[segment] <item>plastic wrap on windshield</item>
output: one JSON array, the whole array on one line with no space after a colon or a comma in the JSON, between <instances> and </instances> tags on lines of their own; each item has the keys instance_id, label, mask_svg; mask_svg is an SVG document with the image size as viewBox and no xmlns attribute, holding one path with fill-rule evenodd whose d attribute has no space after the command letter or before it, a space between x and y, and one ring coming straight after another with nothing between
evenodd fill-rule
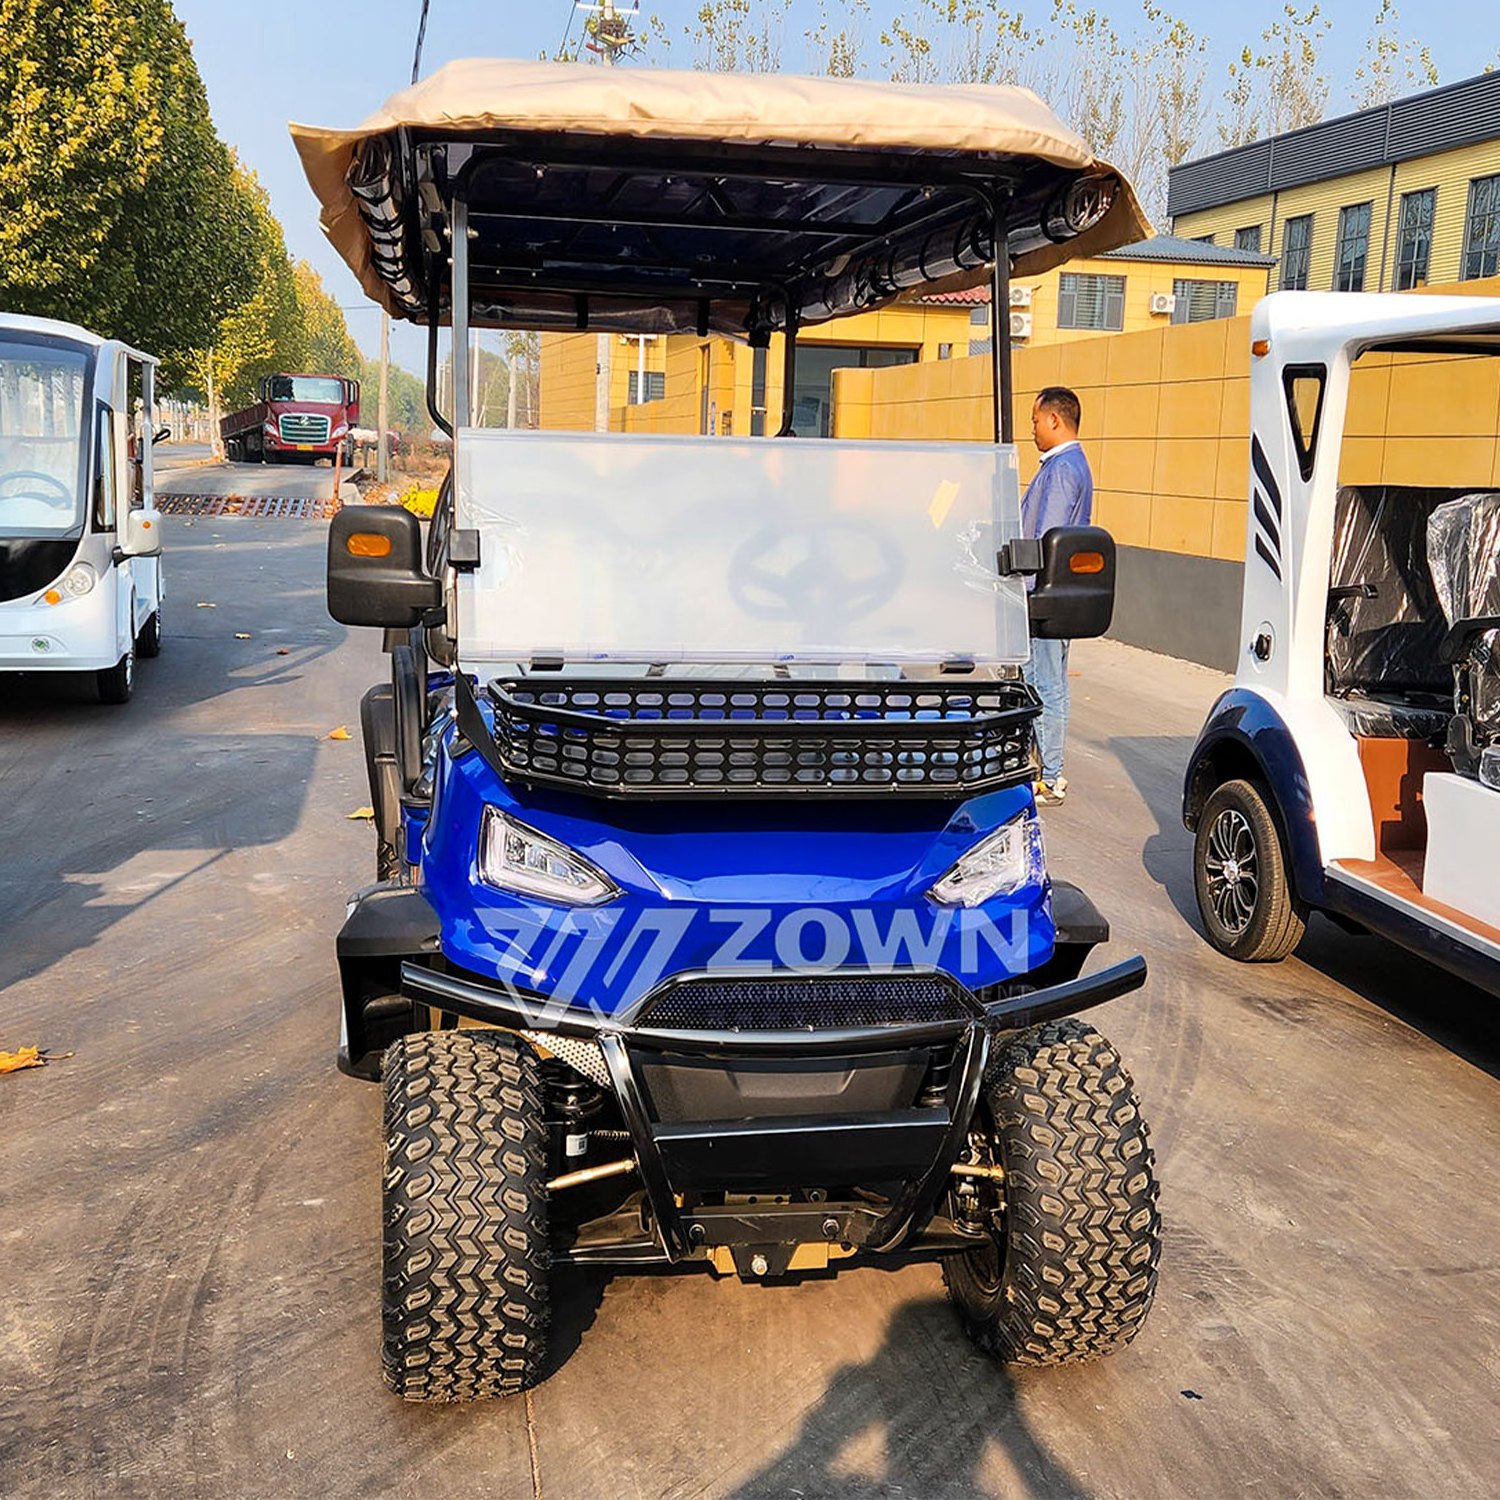
<instances>
[{"instance_id":1,"label":"plastic wrap on windshield","mask_svg":"<svg viewBox=\"0 0 1500 1500\"><path fill-rule=\"evenodd\" d=\"M1451 711L1445 707L1416 705L1403 701L1388 702L1362 697L1339 698L1335 704L1351 734L1359 738L1441 741L1446 737Z\"/></svg>"},{"instance_id":2,"label":"plastic wrap on windshield","mask_svg":"<svg viewBox=\"0 0 1500 1500\"><path fill-rule=\"evenodd\" d=\"M1500 493L1492 491L1467 495L1436 507L1429 523L1428 538L1431 572L1448 623L1500 615ZM1492 631L1469 648L1471 706L1468 714L1483 738L1500 732L1500 633Z\"/></svg>"},{"instance_id":3,"label":"plastic wrap on windshield","mask_svg":"<svg viewBox=\"0 0 1500 1500\"><path fill-rule=\"evenodd\" d=\"M1332 692L1421 693L1450 697L1453 685L1452 671L1439 662L1439 649L1447 628L1428 567L1427 524L1434 492L1407 486L1342 487L1337 494L1331 568L1327 659L1329 687Z\"/></svg>"}]
</instances>

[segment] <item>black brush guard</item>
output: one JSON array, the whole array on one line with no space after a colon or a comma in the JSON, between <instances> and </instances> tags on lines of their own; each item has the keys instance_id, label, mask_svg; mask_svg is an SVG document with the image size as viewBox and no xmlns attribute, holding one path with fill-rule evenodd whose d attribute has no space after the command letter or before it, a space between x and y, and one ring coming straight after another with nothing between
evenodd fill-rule
<instances>
[{"instance_id":1,"label":"black brush guard","mask_svg":"<svg viewBox=\"0 0 1500 1500\"><path fill-rule=\"evenodd\" d=\"M582 1226L573 1242L555 1248L557 1259L600 1264L675 1262L714 1244L763 1253L771 1275L784 1268L794 1244L824 1240L870 1251L940 1254L972 1247L973 1239L934 1214L966 1141L994 1037L1078 1012L1138 989L1147 977L1145 959L1135 957L1103 971L1040 989L982 999L946 974L922 970L858 971L818 977L857 987L877 983L910 985L928 1006L941 990L945 1016L897 1023L771 1029L775 1011L762 1011L761 1029L688 1029L657 1024L674 1016L673 992L707 984L721 990L753 980L694 974L676 976L656 988L625 1016L605 1017L410 961L401 966L402 995L449 1012L521 1032L543 1031L596 1044L629 1136L644 1193L640 1204ZM791 1100L799 1070L821 1073L916 1067L930 1083L936 1063L942 1086L923 1090L897 1108L858 1108L878 1101L851 1095L843 1105L809 1096L804 1113ZM689 1072L701 1068L712 1100L716 1070L734 1086L757 1069L790 1084L768 1108L745 1100L732 1117L698 1117L662 1089L662 1074ZM877 1182L892 1186L885 1201L724 1203L681 1207L680 1196L702 1191L773 1195L789 1188ZM753 1014L762 1002L754 996L741 1014Z\"/></svg>"},{"instance_id":2,"label":"black brush guard","mask_svg":"<svg viewBox=\"0 0 1500 1500\"><path fill-rule=\"evenodd\" d=\"M968 796L1027 781L1031 775L1032 724L1041 707L1032 689L1022 682L723 680L517 677L495 680L486 691L495 719L492 733L462 672L457 678L458 728L503 779L605 796L761 795Z\"/></svg>"}]
</instances>

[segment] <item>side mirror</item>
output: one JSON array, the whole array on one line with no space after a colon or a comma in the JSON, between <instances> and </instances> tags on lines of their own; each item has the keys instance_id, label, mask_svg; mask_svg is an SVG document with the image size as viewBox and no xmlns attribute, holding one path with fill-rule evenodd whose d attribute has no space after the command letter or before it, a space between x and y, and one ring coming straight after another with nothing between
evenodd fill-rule
<instances>
[{"instance_id":1,"label":"side mirror","mask_svg":"<svg viewBox=\"0 0 1500 1500\"><path fill-rule=\"evenodd\" d=\"M1116 552L1112 536L1099 526L1053 528L1040 539L1041 563L1028 601L1032 636L1042 639L1076 639L1102 636L1111 623L1115 596Z\"/></svg>"},{"instance_id":2,"label":"side mirror","mask_svg":"<svg viewBox=\"0 0 1500 1500\"><path fill-rule=\"evenodd\" d=\"M171 439L171 431L170 427L164 426L155 431L153 435L153 444L164 443Z\"/></svg>"},{"instance_id":3,"label":"side mirror","mask_svg":"<svg viewBox=\"0 0 1500 1500\"><path fill-rule=\"evenodd\" d=\"M126 511L119 547L120 554L125 557L154 556L161 552L161 513L155 508L137 508Z\"/></svg>"},{"instance_id":4,"label":"side mirror","mask_svg":"<svg viewBox=\"0 0 1500 1500\"><path fill-rule=\"evenodd\" d=\"M441 604L441 584L423 571L421 526L416 516L400 507L352 506L339 511L330 525L327 568L327 602L330 615L341 624L406 629L421 623L424 612Z\"/></svg>"}]
</instances>

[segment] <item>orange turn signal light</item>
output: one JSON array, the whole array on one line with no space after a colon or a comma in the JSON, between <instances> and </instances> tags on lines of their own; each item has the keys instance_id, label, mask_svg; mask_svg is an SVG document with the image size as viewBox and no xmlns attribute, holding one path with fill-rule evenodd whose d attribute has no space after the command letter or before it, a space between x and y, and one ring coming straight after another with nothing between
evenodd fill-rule
<instances>
[{"instance_id":1,"label":"orange turn signal light","mask_svg":"<svg viewBox=\"0 0 1500 1500\"><path fill-rule=\"evenodd\" d=\"M1104 571L1105 561L1103 553L1091 551L1082 551L1073 554L1069 559L1069 571L1076 574L1097 574Z\"/></svg>"},{"instance_id":2,"label":"orange turn signal light","mask_svg":"<svg viewBox=\"0 0 1500 1500\"><path fill-rule=\"evenodd\" d=\"M373 533L354 532L349 535L346 545L350 555L358 557L377 558L389 556L392 550L392 543L389 537Z\"/></svg>"},{"instance_id":3,"label":"orange turn signal light","mask_svg":"<svg viewBox=\"0 0 1500 1500\"><path fill-rule=\"evenodd\" d=\"M1263 357L1269 354L1270 350L1270 341L1265 339L1261 339L1253 341L1251 348L1252 355L1256 357Z\"/></svg>"},{"instance_id":4,"label":"orange turn signal light","mask_svg":"<svg viewBox=\"0 0 1500 1500\"><path fill-rule=\"evenodd\" d=\"M45 602L49 605L56 605L61 602L62 596L58 590L54 589L50 589L43 595Z\"/></svg>"}]
</instances>

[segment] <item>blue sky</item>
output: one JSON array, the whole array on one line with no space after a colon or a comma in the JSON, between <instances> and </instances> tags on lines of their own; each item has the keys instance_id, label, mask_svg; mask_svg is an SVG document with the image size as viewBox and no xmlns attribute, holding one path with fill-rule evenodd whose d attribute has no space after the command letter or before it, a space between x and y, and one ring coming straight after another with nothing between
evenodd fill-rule
<instances>
[{"instance_id":1,"label":"blue sky","mask_svg":"<svg viewBox=\"0 0 1500 1500\"><path fill-rule=\"evenodd\" d=\"M289 120L332 126L355 125L408 82L420 0L254 0L175 0L175 9L189 31L220 134L258 174L282 223L291 254L310 260L345 310L351 331L368 354L378 350L379 318L319 231L315 206L285 129ZM431 0L423 72L464 56L534 57L557 48L569 19L570 0ZM1442 0L1430 6L1404 0L1401 29L1430 46L1444 83L1473 75L1500 53L1500 9L1493 0ZM1281 15L1283 0L1238 0L1232 31L1223 25L1223 0L1161 0L1210 42L1209 93L1218 96L1228 60ZM1334 23L1325 58L1335 81L1331 113L1347 108L1345 92L1379 0L1324 0L1323 11ZM642 11L656 11L674 38L670 65L692 66L692 44L682 36L698 9L697 0L642 0ZM801 66L801 32L816 22L819 6L810 0L794 0L784 57L790 68ZM421 369L425 336L412 329L396 327L392 354L410 369ZM1124 32L1139 13L1131 0L1090 0ZM874 0L875 19L906 13L914 7ZM1020 0L1016 7L1040 19L1051 9L1048 0Z\"/></svg>"}]
</instances>

